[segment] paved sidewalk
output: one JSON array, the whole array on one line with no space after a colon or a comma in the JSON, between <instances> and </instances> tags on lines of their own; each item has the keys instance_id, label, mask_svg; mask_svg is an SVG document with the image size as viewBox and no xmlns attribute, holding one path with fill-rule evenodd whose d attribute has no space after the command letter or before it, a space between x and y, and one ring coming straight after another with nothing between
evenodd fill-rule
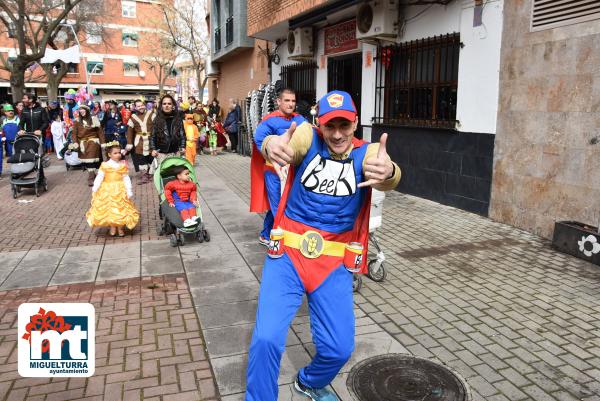
<instances>
[{"instance_id":1,"label":"paved sidewalk","mask_svg":"<svg viewBox=\"0 0 600 401\"><path fill-rule=\"evenodd\" d=\"M455 369L471 386L474 400L503 401L534 400L600 400L600 267L554 251L548 242L530 234L470 213L392 191L384 202L383 227L376 233L386 253L388 277L384 283L374 283L366 278L360 294L355 297L357 316L370 322L376 322L383 334L392 336L413 355L435 359ZM228 154L202 160L213 173L217 175L247 204L249 196L249 174L249 158ZM336 390L346 388L343 374L335 383ZM257 231L256 218L247 237L253 240ZM306 330L302 336L305 341L309 335ZM365 345L357 344L357 353ZM199 177L207 175L203 169Z\"/></svg>"},{"instance_id":2,"label":"paved sidewalk","mask_svg":"<svg viewBox=\"0 0 600 401\"><path fill-rule=\"evenodd\" d=\"M149 277L82 284L56 286L0 292L0 400L65 401L71 400L104 401L136 400L175 401L217 400L218 396L191 299L185 276L177 275ZM17 372L17 354L15 336L17 328L17 307L24 302L90 302L95 306L97 319L96 338L96 373L90 378L21 378Z\"/></svg>"},{"instance_id":3,"label":"paved sidewalk","mask_svg":"<svg viewBox=\"0 0 600 401\"><path fill-rule=\"evenodd\" d=\"M113 238L106 235L107 229L92 230L85 220L85 212L89 209L92 195L91 188L87 186L87 172L80 170L66 171L64 162L57 160L53 154L50 167L45 169L49 190L37 198L32 189L24 189L17 199L13 199L9 179L9 166L4 165L2 178L0 182L0 214L2 218L0 226L0 252L58 248L65 248L69 246L78 246L158 239L156 232L159 220L158 211L158 198L153 184L138 186L133 167L130 162L130 175L132 179L134 194L134 202L140 212L140 224L125 238Z\"/></svg>"},{"instance_id":4,"label":"paved sidewalk","mask_svg":"<svg viewBox=\"0 0 600 401\"><path fill-rule=\"evenodd\" d=\"M384 224L377 234L386 253L387 281L377 284L365 278L361 292L355 296L355 313L357 317L357 346L353 358L332 385L342 401L353 401L346 388L347 373L356 362L372 355L403 352L434 359L451 367L468 381L475 401L562 400L600 400L600 271L598 267L552 250L547 242L529 234L476 215L392 191L384 201ZM199 174L204 218L212 238L211 243L189 243L179 248L170 248L166 240L142 241L140 236L133 242L85 247L63 245L46 253L28 249L10 253L0 253L0 290L20 287L43 286L35 290L11 290L0 294L51 291L77 281L93 281L85 286L105 286L104 280L160 276L169 273L185 273L193 306L199 319L208 357L216 378L215 396L227 401L243 399L245 364L255 312L261 266L266 254L256 241L262 218L247 212L249 188L249 158L224 153L217 157L201 156ZM300 310L290 330L280 378L280 401L301 399L289 387L295 372L307 362L313 352L305 305ZM5 353L15 331L0 319L0 366L11 354ZM189 308L189 297L181 293L182 308ZM200 376L196 376L197 387L202 391ZM143 230L148 230L152 220L146 220ZM3 372L0 376L0 400L2 393Z\"/></svg>"}]
</instances>

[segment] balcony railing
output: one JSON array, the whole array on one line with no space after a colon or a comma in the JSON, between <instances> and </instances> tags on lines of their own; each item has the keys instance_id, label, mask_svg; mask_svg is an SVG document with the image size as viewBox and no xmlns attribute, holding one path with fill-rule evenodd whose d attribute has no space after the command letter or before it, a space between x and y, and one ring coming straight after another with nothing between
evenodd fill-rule
<instances>
[{"instance_id":1,"label":"balcony railing","mask_svg":"<svg viewBox=\"0 0 600 401\"><path fill-rule=\"evenodd\" d=\"M220 51L221 49L221 31L220 27L219 27L215 29L214 34L214 51L215 53Z\"/></svg>"},{"instance_id":2,"label":"balcony railing","mask_svg":"<svg viewBox=\"0 0 600 401\"><path fill-rule=\"evenodd\" d=\"M225 45L227 46L233 42L233 16L229 16L227 20L226 21L226 43Z\"/></svg>"}]
</instances>

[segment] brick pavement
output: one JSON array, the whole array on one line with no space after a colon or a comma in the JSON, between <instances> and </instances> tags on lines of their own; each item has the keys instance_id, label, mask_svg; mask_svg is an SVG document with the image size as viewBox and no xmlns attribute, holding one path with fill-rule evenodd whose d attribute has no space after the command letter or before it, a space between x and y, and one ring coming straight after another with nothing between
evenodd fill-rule
<instances>
[{"instance_id":1,"label":"brick pavement","mask_svg":"<svg viewBox=\"0 0 600 401\"><path fill-rule=\"evenodd\" d=\"M383 225L377 235L387 255L388 279L380 284L366 279L360 294L355 297L356 306L366 319L376 322L415 355L435 359L451 367L468 381L475 401L562 400L600 400L600 271L598 267L552 250L547 241L526 232L456 209L392 191L384 202ZM249 176L239 171L249 171L249 158L226 154L219 157L203 158L202 162L247 203L249 193Z\"/></svg>"},{"instance_id":2,"label":"brick pavement","mask_svg":"<svg viewBox=\"0 0 600 401\"><path fill-rule=\"evenodd\" d=\"M56 401L79 400L94 401L127 400L178 401L215 400L219 398L206 352L185 275L165 275L161 276L15 290L0 292L0 401L17 400ZM96 307L96 368L94 376L87 378L21 378L17 372L17 353L15 337L18 305L24 302L35 302L40 300L47 302L91 302Z\"/></svg>"},{"instance_id":3,"label":"brick pavement","mask_svg":"<svg viewBox=\"0 0 600 401\"><path fill-rule=\"evenodd\" d=\"M158 211L158 196L152 183L141 186L136 185L135 173L131 164L130 169L134 192L134 201L141 214L140 224L125 238L111 238L106 235L107 229L92 230L85 221L85 213L89 208L91 200L91 190L87 185L87 173L80 170L66 171L64 163L53 156L52 164L45 171L49 185L49 191L36 198L32 190L25 189L17 199L13 199L8 174L8 167L5 163L3 177L0 181L0 214L2 218L0 224L0 252L88 245L157 239L156 228L159 222Z\"/></svg>"}]
</instances>

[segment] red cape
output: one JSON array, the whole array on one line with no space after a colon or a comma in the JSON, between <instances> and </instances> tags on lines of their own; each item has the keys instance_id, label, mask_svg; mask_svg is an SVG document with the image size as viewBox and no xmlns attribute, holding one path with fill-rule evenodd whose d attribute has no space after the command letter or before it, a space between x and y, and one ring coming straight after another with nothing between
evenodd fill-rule
<instances>
[{"instance_id":1,"label":"red cape","mask_svg":"<svg viewBox=\"0 0 600 401\"><path fill-rule=\"evenodd\" d=\"M252 147L251 165L250 176L251 185L250 200L250 212L262 213L270 210L264 179L264 172L266 161L253 140ZM262 122L269 118L276 117L280 117L287 118L284 114L277 110L265 116L261 121ZM297 113L292 113L290 119L297 115Z\"/></svg>"}]
</instances>

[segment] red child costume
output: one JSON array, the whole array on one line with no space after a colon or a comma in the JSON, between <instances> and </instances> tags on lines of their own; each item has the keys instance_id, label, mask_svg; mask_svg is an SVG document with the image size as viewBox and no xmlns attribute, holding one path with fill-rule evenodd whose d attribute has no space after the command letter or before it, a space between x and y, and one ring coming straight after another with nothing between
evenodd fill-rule
<instances>
[{"instance_id":1,"label":"red child costume","mask_svg":"<svg viewBox=\"0 0 600 401\"><path fill-rule=\"evenodd\" d=\"M179 212L184 222L184 226L189 225L190 221L196 222L197 218L196 213L196 207L193 203L197 201L196 184L191 181L186 181L175 180L168 183L164 188L165 196L170 205L174 205Z\"/></svg>"}]
</instances>

